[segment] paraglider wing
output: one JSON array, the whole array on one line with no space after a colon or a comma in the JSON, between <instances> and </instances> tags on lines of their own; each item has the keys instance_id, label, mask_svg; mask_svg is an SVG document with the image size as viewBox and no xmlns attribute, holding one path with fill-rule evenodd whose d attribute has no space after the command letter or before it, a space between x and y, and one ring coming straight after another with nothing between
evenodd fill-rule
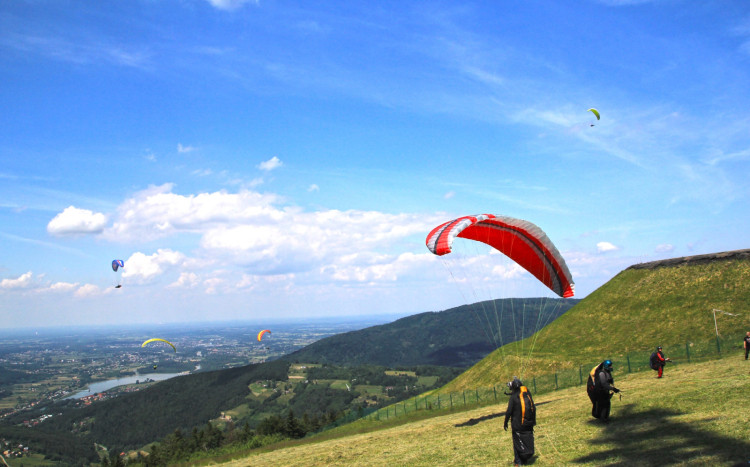
<instances>
[{"instance_id":1,"label":"paraglider wing","mask_svg":"<svg viewBox=\"0 0 750 467\"><path fill-rule=\"evenodd\" d=\"M170 342L164 339L160 338L151 338L153 339L149 339L144 342L143 341L142 347L144 347L148 344L152 342L161 341L159 342L164 342L170 345L174 350L176 353L176 347Z\"/></svg>"},{"instance_id":2,"label":"paraglider wing","mask_svg":"<svg viewBox=\"0 0 750 467\"><path fill-rule=\"evenodd\" d=\"M113 271L117 272L119 268L124 268L124 261L122 260L116 259L112 261L112 267Z\"/></svg>"},{"instance_id":3,"label":"paraglider wing","mask_svg":"<svg viewBox=\"0 0 750 467\"><path fill-rule=\"evenodd\" d=\"M600 120L600 114L597 109L593 108L591 108L587 110L591 112L596 116L597 121L598 120Z\"/></svg>"},{"instance_id":4,"label":"paraglider wing","mask_svg":"<svg viewBox=\"0 0 750 467\"><path fill-rule=\"evenodd\" d=\"M442 224L431 231L426 240L427 247L434 254L441 256L451 252L453 241L458 237L474 240L488 245L503 253L530 273L558 295L565 298L574 297L574 282L565 262L557 249L542 230L534 224L524 220L490 214L482 214L474 216L465 216Z\"/></svg>"},{"instance_id":5,"label":"paraglider wing","mask_svg":"<svg viewBox=\"0 0 750 467\"><path fill-rule=\"evenodd\" d=\"M262 338L262 336L266 333L271 333L271 331L266 329L267 330L264 330L260 331L257 337L257 340L260 342Z\"/></svg>"}]
</instances>

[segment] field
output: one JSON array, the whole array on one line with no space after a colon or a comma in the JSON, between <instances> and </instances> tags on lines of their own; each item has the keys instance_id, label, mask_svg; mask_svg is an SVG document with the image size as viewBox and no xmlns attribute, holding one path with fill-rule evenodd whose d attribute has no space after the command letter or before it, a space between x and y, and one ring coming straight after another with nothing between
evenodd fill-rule
<instances>
[{"instance_id":1,"label":"field","mask_svg":"<svg viewBox=\"0 0 750 467\"><path fill-rule=\"evenodd\" d=\"M536 399L538 410L535 466L576 464L595 465L731 465L750 461L750 426L747 422L750 404L747 398L747 388L750 383L750 364L737 355L720 360L667 367L664 379L656 380L653 372L640 372L627 375L615 373L615 383L622 391L622 398L613 398L612 416L608 425L591 418L589 401L582 386L540 395ZM505 406L500 404L458 412L417 412L413 418L404 417L386 422L360 421L318 436L277 446L276 450L232 455L237 460L215 459L212 463L225 462L230 466L295 465L497 465L509 464L512 459L510 435L502 429Z\"/></svg>"}]
</instances>

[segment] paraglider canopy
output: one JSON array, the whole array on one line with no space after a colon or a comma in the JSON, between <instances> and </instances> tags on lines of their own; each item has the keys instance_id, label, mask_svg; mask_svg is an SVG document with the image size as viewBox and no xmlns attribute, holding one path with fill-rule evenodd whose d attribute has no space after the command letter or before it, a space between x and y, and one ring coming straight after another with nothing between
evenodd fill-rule
<instances>
[{"instance_id":1,"label":"paraglider canopy","mask_svg":"<svg viewBox=\"0 0 750 467\"><path fill-rule=\"evenodd\" d=\"M112 261L112 267L113 271L117 272L119 268L124 268L124 261L119 259L116 259Z\"/></svg>"},{"instance_id":2,"label":"paraglider canopy","mask_svg":"<svg viewBox=\"0 0 750 467\"><path fill-rule=\"evenodd\" d=\"M598 120L600 120L600 114L597 109L593 108L591 108L587 110L591 112L596 116L597 121Z\"/></svg>"},{"instance_id":3,"label":"paraglider canopy","mask_svg":"<svg viewBox=\"0 0 750 467\"><path fill-rule=\"evenodd\" d=\"M268 333L271 334L271 331L266 329L267 330L264 330L260 331L257 337L257 340L260 342L264 334Z\"/></svg>"},{"instance_id":4,"label":"paraglider canopy","mask_svg":"<svg viewBox=\"0 0 750 467\"><path fill-rule=\"evenodd\" d=\"M174 350L176 353L176 347L170 342L164 339L160 338L151 338L153 339L149 339L144 342L143 341L142 347L146 347L147 344L154 342L161 341L159 342L164 342L171 346Z\"/></svg>"},{"instance_id":5,"label":"paraglider canopy","mask_svg":"<svg viewBox=\"0 0 750 467\"><path fill-rule=\"evenodd\" d=\"M483 214L472 216L464 216L440 225L432 230L427 237L426 244L429 250L440 257L451 252L453 241L458 237L474 240L488 245L501 252L530 273L559 296L569 298L574 296L574 282L565 262L557 249L542 230L534 224L524 220L490 214Z\"/></svg>"}]
</instances>

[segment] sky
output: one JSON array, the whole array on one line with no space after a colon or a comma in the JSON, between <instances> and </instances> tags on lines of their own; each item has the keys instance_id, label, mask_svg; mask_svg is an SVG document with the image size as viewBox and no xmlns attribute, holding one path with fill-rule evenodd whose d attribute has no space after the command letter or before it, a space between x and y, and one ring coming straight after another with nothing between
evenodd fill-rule
<instances>
[{"instance_id":1,"label":"sky","mask_svg":"<svg viewBox=\"0 0 750 467\"><path fill-rule=\"evenodd\" d=\"M744 1L638 0L409 2L233 0L115 1L94 2L21 0L0 3L0 320L4 328L238 320L303 320L320 317L415 313L445 309L468 302L446 262L427 251L424 238L434 226L463 215L489 213L525 219L539 226L558 248L574 277L577 298L584 298L631 264L660 259L749 248L750 214L750 3ZM494 298L543 295L549 291L526 272L498 275L468 268L468 282L492 282ZM122 259L126 267L115 273L111 260ZM478 251L479 262L494 256Z\"/></svg>"}]
</instances>

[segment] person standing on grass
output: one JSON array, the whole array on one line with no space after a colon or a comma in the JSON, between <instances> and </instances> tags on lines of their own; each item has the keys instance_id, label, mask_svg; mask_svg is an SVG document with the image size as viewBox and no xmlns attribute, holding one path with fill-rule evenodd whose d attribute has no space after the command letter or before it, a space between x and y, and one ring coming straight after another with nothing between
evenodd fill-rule
<instances>
[{"instance_id":1,"label":"person standing on grass","mask_svg":"<svg viewBox=\"0 0 750 467\"><path fill-rule=\"evenodd\" d=\"M650 362L652 369L658 371L658 375L657 378L662 378L663 373L663 369L667 361L672 362L670 358L665 357L661 346L658 346L655 352L651 354Z\"/></svg>"},{"instance_id":2,"label":"person standing on grass","mask_svg":"<svg viewBox=\"0 0 750 467\"><path fill-rule=\"evenodd\" d=\"M611 398L614 392L619 394L620 390L613 386L613 378L611 374L613 370L613 366L611 360L605 360L591 370L587 383L587 392L592 404L592 416L606 422L608 421L611 407Z\"/></svg>"},{"instance_id":3,"label":"person standing on grass","mask_svg":"<svg viewBox=\"0 0 750 467\"><path fill-rule=\"evenodd\" d=\"M534 435L533 428L536 423L535 406L530 392L516 376L513 380L507 384L510 391L510 398L505 415L504 430L508 431L508 422L511 421L511 426L514 454L514 465L520 465L525 464L534 454Z\"/></svg>"},{"instance_id":4,"label":"person standing on grass","mask_svg":"<svg viewBox=\"0 0 750 467\"><path fill-rule=\"evenodd\" d=\"M750 353L750 332L749 330L743 340L743 342L745 353L745 360L748 360L748 356Z\"/></svg>"}]
</instances>

